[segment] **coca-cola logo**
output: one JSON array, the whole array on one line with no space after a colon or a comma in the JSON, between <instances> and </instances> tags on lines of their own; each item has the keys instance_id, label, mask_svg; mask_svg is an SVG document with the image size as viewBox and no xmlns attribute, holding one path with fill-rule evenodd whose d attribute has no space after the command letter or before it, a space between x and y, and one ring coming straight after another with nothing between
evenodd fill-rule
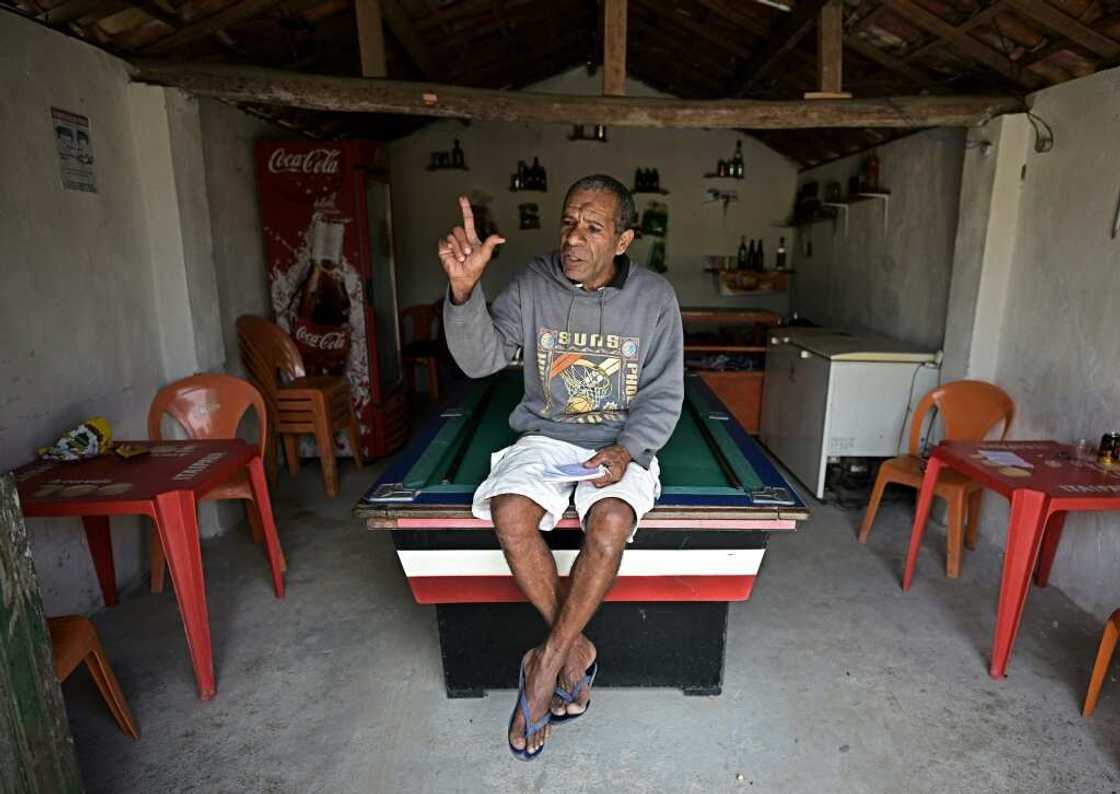
<instances>
[{"instance_id":1,"label":"coca-cola logo","mask_svg":"<svg viewBox=\"0 0 1120 794\"><path fill-rule=\"evenodd\" d=\"M345 330L316 333L310 330L305 326L301 325L296 329L295 336L296 340L308 347L323 351L341 351L345 349L348 335Z\"/></svg>"},{"instance_id":2,"label":"coca-cola logo","mask_svg":"<svg viewBox=\"0 0 1120 794\"><path fill-rule=\"evenodd\" d=\"M283 148L277 148L271 154L268 161L268 170L272 173L338 174L341 150L337 149L319 148L302 153L289 153Z\"/></svg>"}]
</instances>

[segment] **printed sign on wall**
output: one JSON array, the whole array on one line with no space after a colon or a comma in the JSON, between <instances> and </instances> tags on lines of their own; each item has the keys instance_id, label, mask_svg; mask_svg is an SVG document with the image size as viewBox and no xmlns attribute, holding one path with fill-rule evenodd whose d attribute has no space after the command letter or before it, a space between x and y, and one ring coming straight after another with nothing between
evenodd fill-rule
<instances>
[{"instance_id":1,"label":"printed sign on wall","mask_svg":"<svg viewBox=\"0 0 1120 794\"><path fill-rule=\"evenodd\" d=\"M88 117L56 108L51 108L51 117L60 160L61 179L64 189L93 193L97 192L94 171L94 158Z\"/></svg>"}]
</instances>

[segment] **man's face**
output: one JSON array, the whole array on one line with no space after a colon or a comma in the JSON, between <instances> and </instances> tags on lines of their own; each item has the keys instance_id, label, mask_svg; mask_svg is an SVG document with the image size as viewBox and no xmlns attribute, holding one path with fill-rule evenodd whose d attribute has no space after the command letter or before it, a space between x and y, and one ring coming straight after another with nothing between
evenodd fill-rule
<instances>
[{"instance_id":1,"label":"man's face","mask_svg":"<svg viewBox=\"0 0 1120 794\"><path fill-rule=\"evenodd\" d=\"M611 192L595 190L578 190L571 193L563 210L561 225L561 261L564 272L568 278L589 288L597 288L607 284L613 274L612 265L614 256L625 252L633 238L633 230L627 230L619 234L615 228L619 201Z\"/></svg>"}]
</instances>

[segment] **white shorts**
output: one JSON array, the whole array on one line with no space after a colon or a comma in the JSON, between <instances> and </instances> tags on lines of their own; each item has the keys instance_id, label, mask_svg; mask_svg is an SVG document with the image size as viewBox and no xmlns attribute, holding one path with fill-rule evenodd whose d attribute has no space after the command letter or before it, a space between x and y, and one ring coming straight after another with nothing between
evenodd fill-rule
<instances>
[{"instance_id":1,"label":"white shorts","mask_svg":"<svg viewBox=\"0 0 1120 794\"><path fill-rule=\"evenodd\" d=\"M630 505L637 519L629 539L633 539L641 519L653 506L660 493L659 466L655 457L647 469L634 462L629 463L622 479L615 483L599 488L586 481L571 483L542 481L541 473L546 466L581 463L593 457L597 451L543 436L531 435L520 438L515 444L492 454L490 474L474 493L471 513L477 518L491 521L490 499L498 495L517 494L531 499L545 510L539 528L544 531L552 530L565 513L573 499L581 526L586 527L585 518L592 505L605 498L618 498Z\"/></svg>"}]
</instances>

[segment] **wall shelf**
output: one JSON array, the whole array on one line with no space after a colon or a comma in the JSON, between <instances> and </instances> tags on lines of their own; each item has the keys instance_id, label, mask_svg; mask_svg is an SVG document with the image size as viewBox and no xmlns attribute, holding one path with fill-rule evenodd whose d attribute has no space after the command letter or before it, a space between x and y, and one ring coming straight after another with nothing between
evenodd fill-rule
<instances>
[{"instance_id":1,"label":"wall shelf","mask_svg":"<svg viewBox=\"0 0 1120 794\"><path fill-rule=\"evenodd\" d=\"M665 189L644 189L640 190L636 189L631 189L631 194L635 195L646 194L669 195L669 191Z\"/></svg>"}]
</instances>

